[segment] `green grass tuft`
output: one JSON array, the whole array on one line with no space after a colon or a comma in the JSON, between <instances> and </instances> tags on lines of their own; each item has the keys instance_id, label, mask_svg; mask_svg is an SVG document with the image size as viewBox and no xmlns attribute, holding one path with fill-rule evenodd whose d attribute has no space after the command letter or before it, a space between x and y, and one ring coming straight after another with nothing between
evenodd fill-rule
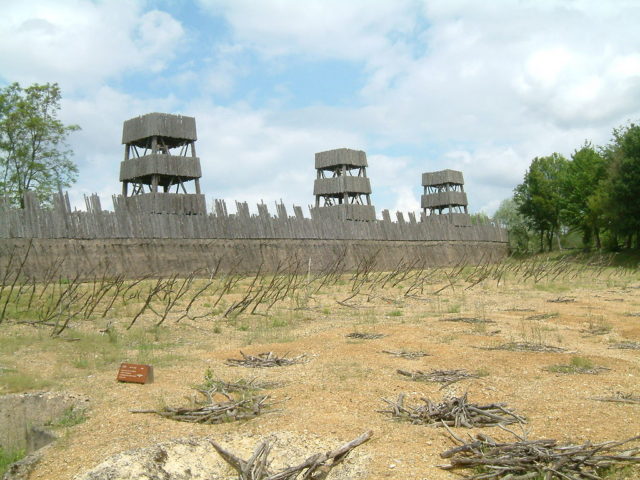
<instances>
[{"instance_id":1,"label":"green grass tuft","mask_svg":"<svg viewBox=\"0 0 640 480\"><path fill-rule=\"evenodd\" d=\"M6 450L0 447L0 478L7 471L10 465L20 460L26 456L26 451L22 450L12 451Z\"/></svg>"}]
</instances>

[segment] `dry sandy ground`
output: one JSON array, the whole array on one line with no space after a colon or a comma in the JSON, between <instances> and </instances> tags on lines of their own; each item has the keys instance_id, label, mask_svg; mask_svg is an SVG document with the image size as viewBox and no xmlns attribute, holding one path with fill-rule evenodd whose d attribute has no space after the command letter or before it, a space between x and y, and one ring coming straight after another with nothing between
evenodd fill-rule
<instances>
[{"instance_id":1,"label":"dry sandy ground","mask_svg":"<svg viewBox=\"0 0 640 480\"><path fill-rule=\"evenodd\" d=\"M424 397L434 400L467 392L472 403L503 402L529 420L525 427L530 439L553 438L568 442L619 440L640 434L640 405L595 401L593 397L611 396L618 392L640 395L640 351L611 348L617 341L640 342L640 311L640 285L637 272L623 277L593 276L588 272L579 278L535 285L530 281L485 282L466 291L461 285L417 298L404 298L401 290L389 289L372 297L359 296L350 301L356 308L343 306L334 301L348 296L335 288L318 297L309 310L293 311L281 308L282 321L249 315L233 322L219 319L167 325L175 342L165 349L181 357L155 369L155 382L144 386L115 382L117 367L87 371L69 366L55 388L90 396L91 406L88 421L68 429L31 474L31 479L68 480L119 452L189 436L214 438L231 450L248 451L261 439L277 431L288 439L279 444L290 464L304 460L304 454L293 443L302 442L321 451L340 445L367 430L374 430L373 439L353 452L359 465L352 478L451 479L459 477L437 467L445 462L438 455L454 445L444 429L398 422L378 412L386 405L380 400L406 393L410 404ZM185 405L194 394L193 386L202 382L206 368L222 379L253 378L282 382L282 386L269 391L275 411L243 423L200 425L176 422L153 414L131 414L130 410ZM309 363L266 370L227 366L224 359L240 357L239 350L252 354L269 351L282 355L308 354ZM416 382L399 375L396 370L459 369L482 372L482 378L466 380L441 388L440 384ZM549 373L544 367L568 363L575 355L609 369L597 375ZM563 354L482 349L513 341L540 343L566 348ZM40 353L26 346L19 358L30 358L27 367L43 373L52 368L51 351ZM430 355L413 360L386 355L382 350L422 350ZM365 341L345 337L354 331L385 334L382 338ZM445 320L462 316L494 321L479 325ZM501 440L510 438L508 433L492 427L485 432ZM475 430L456 429L457 435L473 435ZM563 296L568 302L551 302Z\"/></svg>"}]
</instances>

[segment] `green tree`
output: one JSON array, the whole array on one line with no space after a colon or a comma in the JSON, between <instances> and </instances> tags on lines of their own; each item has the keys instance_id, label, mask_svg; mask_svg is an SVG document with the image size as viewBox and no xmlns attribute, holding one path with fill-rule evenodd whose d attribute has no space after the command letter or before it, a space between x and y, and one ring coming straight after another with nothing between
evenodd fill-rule
<instances>
[{"instance_id":1,"label":"green tree","mask_svg":"<svg viewBox=\"0 0 640 480\"><path fill-rule=\"evenodd\" d=\"M571 228L582 232L584 247L590 247L593 239L597 248L601 248L600 233L605 223L605 182L607 175L607 162L604 156L595 149L588 141L575 151L567 164L561 179L561 219L563 223Z\"/></svg>"},{"instance_id":2,"label":"green tree","mask_svg":"<svg viewBox=\"0 0 640 480\"><path fill-rule=\"evenodd\" d=\"M610 161L609 180L607 188L611 227L612 232L627 237L627 246L630 247L632 238L636 236L636 246L640 247L640 126L632 123L627 126L613 130L613 142L606 148L606 154Z\"/></svg>"},{"instance_id":3,"label":"green tree","mask_svg":"<svg viewBox=\"0 0 640 480\"><path fill-rule=\"evenodd\" d=\"M9 199L14 205L22 205L24 192L31 190L36 192L41 199L46 200L57 190L71 186L76 181L78 169L71 159L72 153L66 142L69 134L79 129L78 125L64 125L57 117L60 107L61 92L57 84L35 84L23 89L18 83L14 83L0 90L0 195Z\"/></svg>"},{"instance_id":4,"label":"green tree","mask_svg":"<svg viewBox=\"0 0 640 480\"><path fill-rule=\"evenodd\" d=\"M485 225L490 223L490 219L486 213L482 212L476 212L478 213L474 213L470 214L470 220L472 225Z\"/></svg>"},{"instance_id":5,"label":"green tree","mask_svg":"<svg viewBox=\"0 0 640 480\"><path fill-rule=\"evenodd\" d=\"M558 233L560 228L561 194L561 183L567 163L566 158L554 152L551 156L534 158L524 178L523 183L517 186L514 191L514 199L518 207L518 211L522 214L526 221L528 227L539 234L540 242L540 250L544 251L544 238L550 251L554 235Z\"/></svg>"},{"instance_id":6,"label":"green tree","mask_svg":"<svg viewBox=\"0 0 640 480\"><path fill-rule=\"evenodd\" d=\"M521 254L525 254L531 252L531 240L532 236L524 217L520 213L513 197L503 200L493 216L493 220L499 225L507 229L509 233L509 246L512 253Z\"/></svg>"}]
</instances>

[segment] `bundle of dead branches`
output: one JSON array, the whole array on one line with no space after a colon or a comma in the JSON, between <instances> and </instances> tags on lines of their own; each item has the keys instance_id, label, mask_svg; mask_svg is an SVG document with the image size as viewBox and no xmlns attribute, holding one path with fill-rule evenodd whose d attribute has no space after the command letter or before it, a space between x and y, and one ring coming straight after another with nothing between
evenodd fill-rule
<instances>
[{"instance_id":1,"label":"bundle of dead branches","mask_svg":"<svg viewBox=\"0 0 640 480\"><path fill-rule=\"evenodd\" d=\"M525 320L545 320L558 317L560 315L557 313L541 313L543 314L538 314L525 317Z\"/></svg>"},{"instance_id":2,"label":"bundle of dead branches","mask_svg":"<svg viewBox=\"0 0 640 480\"><path fill-rule=\"evenodd\" d=\"M449 426L470 428L477 427L491 427L501 424L526 423L525 418L506 408L504 403L496 403L484 405L468 404L466 392L463 396L446 399L439 403L435 403L426 398L420 398L425 404L416 406L404 406L404 394L400 394L397 401L383 399L391 408L379 412L389 414L394 418L409 421L413 424L420 424L449 427Z\"/></svg>"},{"instance_id":3,"label":"bundle of dead branches","mask_svg":"<svg viewBox=\"0 0 640 480\"><path fill-rule=\"evenodd\" d=\"M452 318L442 318L441 321L452 322L459 322L473 324L481 324L496 323L492 320L475 317L454 317Z\"/></svg>"},{"instance_id":4,"label":"bundle of dead branches","mask_svg":"<svg viewBox=\"0 0 640 480\"><path fill-rule=\"evenodd\" d=\"M411 359L415 359L431 355L427 353L422 351L409 351L405 350L393 351L383 350L382 352L390 355L402 358Z\"/></svg>"},{"instance_id":5,"label":"bundle of dead branches","mask_svg":"<svg viewBox=\"0 0 640 480\"><path fill-rule=\"evenodd\" d=\"M471 469L476 472L464 478L480 480L501 479L523 480L527 479L562 480L599 480L612 470L640 462L640 448L620 448L630 443L639 441L640 437L635 437L619 442L606 442L598 444L569 445L561 446L554 439L545 439L530 441L523 437L518 436L518 441L511 443L499 443L485 434L478 434L475 441L466 443L458 437L454 437L461 445L442 453L440 457L450 459L450 464L440 466L447 470L460 468Z\"/></svg>"},{"instance_id":6,"label":"bundle of dead branches","mask_svg":"<svg viewBox=\"0 0 640 480\"><path fill-rule=\"evenodd\" d=\"M276 382L271 382L261 381L254 377L249 379L243 378L236 380L226 381L216 377L210 368L204 373L204 382L193 387L199 392L206 397L210 397L218 393L226 395L241 393L241 394L255 392L275 388L280 385Z\"/></svg>"},{"instance_id":7,"label":"bundle of dead branches","mask_svg":"<svg viewBox=\"0 0 640 480\"><path fill-rule=\"evenodd\" d=\"M242 378L234 381L226 381L213 377L212 373L209 370L205 375L205 383L194 388L204 395L212 395L216 393L227 394L242 392L253 392L277 387L279 383L260 381L256 378L246 379Z\"/></svg>"},{"instance_id":8,"label":"bundle of dead branches","mask_svg":"<svg viewBox=\"0 0 640 480\"><path fill-rule=\"evenodd\" d=\"M640 404L640 396L635 395L632 393L627 393L618 391L614 395L606 397L595 397L592 399L599 401L606 402L619 403L636 404Z\"/></svg>"},{"instance_id":9,"label":"bundle of dead branches","mask_svg":"<svg viewBox=\"0 0 640 480\"><path fill-rule=\"evenodd\" d=\"M609 346L610 349L625 349L636 350L640 350L640 342L632 342L628 341L626 342L622 342L614 344Z\"/></svg>"},{"instance_id":10,"label":"bundle of dead branches","mask_svg":"<svg viewBox=\"0 0 640 480\"><path fill-rule=\"evenodd\" d=\"M566 349L537 342L511 342L503 344L489 347L479 347L486 350L496 350L519 351L531 352L548 353L561 353L566 351Z\"/></svg>"},{"instance_id":11,"label":"bundle of dead branches","mask_svg":"<svg viewBox=\"0 0 640 480\"><path fill-rule=\"evenodd\" d=\"M441 383L443 384L443 388L459 381L471 378L478 378L481 376L477 373L471 373L464 369L446 370L432 370L431 372L427 373L420 371L411 372L398 369L397 372L401 375L406 376L415 381L424 381L428 382Z\"/></svg>"},{"instance_id":12,"label":"bundle of dead branches","mask_svg":"<svg viewBox=\"0 0 640 480\"><path fill-rule=\"evenodd\" d=\"M215 401L212 395L207 392L201 392L206 397L206 401L202 402L197 402L193 407L165 407L159 410L133 410L132 413L153 413L178 421L205 424L218 424L233 421L245 420L256 417L262 413L263 409L267 407L266 403L268 396L261 395L259 396L250 395L244 396L239 399L235 399L223 393L227 400L220 402Z\"/></svg>"},{"instance_id":13,"label":"bundle of dead branches","mask_svg":"<svg viewBox=\"0 0 640 480\"><path fill-rule=\"evenodd\" d=\"M305 363L308 361L306 354L302 354L291 358L286 358L286 353L284 357L279 357L272 352L264 352L255 356L246 354L241 351L242 359L227 359L225 363L231 366L241 366L255 368L262 368L282 366L287 366L296 364Z\"/></svg>"},{"instance_id":14,"label":"bundle of dead branches","mask_svg":"<svg viewBox=\"0 0 640 480\"><path fill-rule=\"evenodd\" d=\"M349 338L364 339L377 339L382 338L386 335L378 333L358 332L354 332L349 334L345 336Z\"/></svg>"},{"instance_id":15,"label":"bundle of dead branches","mask_svg":"<svg viewBox=\"0 0 640 480\"><path fill-rule=\"evenodd\" d=\"M373 433L368 431L351 441L332 451L313 455L297 466L289 467L275 473L270 472L269 457L271 446L268 441L263 442L258 445L249 459L245 460L226 450L212 440L211 443L214 448L223 458L229 464L237 471L240 480L296 480L301 474L303 479L326 479L332 469L343 461L353 449L361 445L370 439Z\"/></svg>"},{"instance_id":16,"label":"bundle of dead branches","mask_svg":"<svg viewBox=\"0 0 640 480\"><path fill-rule=\"evenodd\" d=\"M550 299L546 302L553 303L572 303L576 301L574 297L561 296L554 299Z\"/></svg>"}]
</instances>

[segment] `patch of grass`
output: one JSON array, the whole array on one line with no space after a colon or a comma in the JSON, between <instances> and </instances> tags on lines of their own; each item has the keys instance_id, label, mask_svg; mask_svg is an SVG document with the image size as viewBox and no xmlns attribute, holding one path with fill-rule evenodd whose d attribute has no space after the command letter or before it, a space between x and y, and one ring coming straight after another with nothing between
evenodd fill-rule
<instances>
[{"instance_id":1,"label":"patch of grass","mask_svg":"<svg viewBox=\"0 0 640 480\"><path fill-rule=\"evenodd\" d=\"M400 310L394 310L388 313L389 318L390 317L398 317L403 316L403 312Z\"/></svg>"},{"instance_id":2,"label":"patch of grass","mask_svg":"<svg viewBox=\"0 0 640 480\"><path fill-rule=\"evenodd\" d=\"M49 380L46 380L37 376L13 370L6 370L0 373L0 394L11 393L17 393L43 389L52 385L54 383Z\"/></svg>"},{"instance_id":3,"label":"patch of grass","mask_svg":"<svg viewBox=\"0 0 640 480\"><path fill-rule=\"evenodd\" d=\"M52 338L48 333L41 330L34 331L36 332L31 331L27 334L4 335L0 336L0 354L12 355L18 352L22 349L31 347L37 344L38 350L44 350L49 351L58 347L59 343L57 340Z\"/></svg>"},{"instance_id":4,"label":"patch of grass","mask_svg":"<svg viewBox=\"0 0 640 480\"><path fill-rule=\"evenodd\" d=\"M447 313L460 313L462 305L457 303L455 304L449 305L447 308Z\"/></svg>"},{"instance_id":5,"label":"patch of grass","mask_svg":"<svg viewBox=\"0 0 640 480\"><path fill-rule=\"evenodd\" d=\"M582 357L573 356L568 364L560 365L552 365L544 369L552 373L569 374L596 374L607 369L603 367L596 366L590 359Z\"/></svg>"},{"instance_id":6,"label":"patch of grass","mask_svg":"<svg viewBox=\"0 0 640 480\"><path fill-rule=\"evenodd\" d=\"M365 378L373 372L373 368L366 367L355 361L341 361L335 363L328 368L331 375L336 377L339 382L350 382L356 379Z\"/></svg>"},{"instance_id":7,"label":"patch of grass","mask_svg":"<svg viewBox=\"0 0 640 480\"><path fill-rule=\"evenodd\" d=\"M449 335L444 335L439 338L440 343L449 344L454 340L458 339L458 335L454 334L447 334Z\"/></svg>"},{"instance_id":8,"label":"patch of grass","mask_svg":"<svg viewBox=\"0 0 640 480\"><path fill-rule=\"evenodd\" d=\"M604 318L599 318L595 319L589 319L588 325L586 330L582 332L592 335L603 335L611 332L613 328L611 324L605 321Z\"/></svg>"},{"instance_id":9,"label":"patch of grass","mask_svg":"<svg viewBox=\"0 0 640 480\"><path fill-rule=\"evenodd\" d=\"M90 363L88 358L86 357L77 357L71 362L74 367L80 369L87 369L90 367Z\"/></svg>"},{"instance_id":10,"label":"patch of grass","mask_svg":"<svg viewBox=\"0 0 640 480\"><path fill-rule=\"evenodd\" d=\"M26 451L23 449L15 451L6 450L0 447L0 478L7 471L10 465L20 460L26 456Z\"/></svg>"},{"instance_id":11,"label":"patch of grass","mask_svg":"<svg viewBox=\"0 0 640 480\"><path fill-rule=\"evenodd\" d=\"M542 325L536 322L527 322L521 319L520 326L519 339L514 343L525 343L537 345L546 345L547 343L548 330Z\"/></svg>"},{"instance_id":12,"label":"patch of grass","mask_svg":"<svg viewBox=\"0 0 640 480\"><path fill-rule=\"evenodd\" d=\"M533 286L535 290L547 292L552 293L563 293L571 290L571 287L569 285L562 283L548 282L550 283L537 283Z\"/></svg>"},{"instance_id":13,"label":"patch of grass","mask_svg":"<svg viewBox=\"0 0 640 480\"><path fill-rule=\"evenodd\" d=\"M636 479L640 477L640 470L637 466L629 465L624 466L614 466L608 467L604 469L599 470L598 473L603 479L610 480L629 480Z\"/></svg>"},{"instance_id":14,"label":"patch of grass","mask_svg":"<svg viewBox=\"0 0 640 480\"><path fill-rule=\"evenodd\" d=\"M247 345L265 343L287 343L295 340L295 336L292 331L295 321L300 319L298 312L290 314L288 318L277 317L273 318L264 318L252 319L252 324L246 323L248 333L245 340Z\"/></svg>"},{"instance_id":15,"label":"patch of grass","mask_svg":"<svg viewBox=\"0 0 640 480\"><path fill-rule=\"evenodd\" d=\"M169 352L157 352L154 350L139 350L135 356L134 363L145 364L149 364L157 367L160 366L170 366L175 364L184 359L184 357L175 353Z\"/></svg>"},{"instance_id":16,"label":"patch of grass","mask_svg":"<svg viewBox=\"0 0 640 480\"><path fill-rule=\"evenodd\" d=\"M83 423L87 420L86 412L84 409L71 406L65 409L60 417L57 419L48 423L47 422L47 426L58 428L66 428L74 426Z\"/></svg>"},{"instance_id":17,"label":"patch of grass","mask_svg":"<svg viewBox=\"0 0 640 480\"><path fill-rule=\"evenodd\" d=\"M275 328L279 328L288 326L288 322L286 320L277 318L274 318L271 323L271 326Z\"/></svg>"}]
</instances>

